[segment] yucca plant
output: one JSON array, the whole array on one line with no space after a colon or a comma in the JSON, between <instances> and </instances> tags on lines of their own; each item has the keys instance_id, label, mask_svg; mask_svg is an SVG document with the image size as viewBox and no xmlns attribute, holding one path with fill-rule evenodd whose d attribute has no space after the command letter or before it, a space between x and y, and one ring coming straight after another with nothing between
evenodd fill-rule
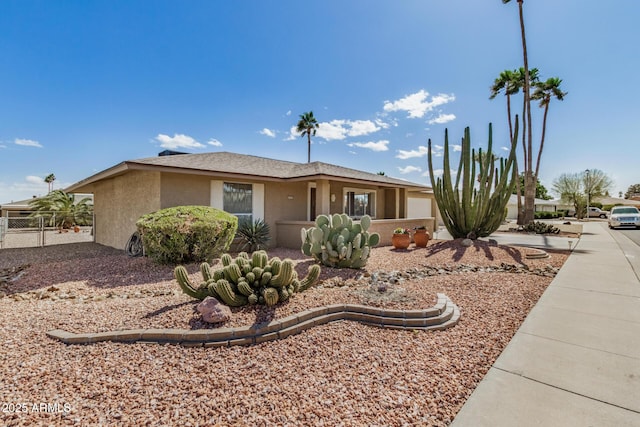
<instances>
[{"instance_id":1,"label":"yucca plant","mask_svg":"<svg viewBox=\"0 0 640 427\"><path fill-rule=\"evenodd\" d=\"M240 241L240 246L242 251L254 252L260 250L266 249L271 238L270 235L270 226L262 219L257 219L254 221L248 218L243 218L239 220L236 236Z\"/></svg>"}]
</instances>

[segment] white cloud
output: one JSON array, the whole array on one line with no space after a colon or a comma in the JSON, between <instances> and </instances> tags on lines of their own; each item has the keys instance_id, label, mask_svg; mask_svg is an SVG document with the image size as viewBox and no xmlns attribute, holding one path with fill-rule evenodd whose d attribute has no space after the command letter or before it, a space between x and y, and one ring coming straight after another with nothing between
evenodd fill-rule
<instances>
[{"instance_id":1,"label":"white cloud","mask_svg":"<svg viewBox=\"0 0 640 427\"><path fill-rule=\"evenodd\" d=\"M459 144L453 144L452 147L453 147L453 151L456 152L461 152L462 146Z\"/></svg>"},{"instance_id":2,"label":"white cloud","mask_svg":"<svg viewBox=\"0 0 640 427\"><path fill-rule=\"evenodd\" d=\"M444 169L434 169L434 177L442 177L443 173L444 173ZM457 172L457 170L455 170L451 169L450 172L454 177L454 179ZM422 175L422 176L429 177L429 172L427 169Z\"/></svg>"},{"instance_id":3,"label":"white cloud","mask_svg":"<svg viewBox=\"0 0 640 427\"><path fill-rule=\"evenodd\" d=\"M426 157L428 153L428 148L425 146L419 146L418 149L414 150L397 150L398 154L397 153L396 158L403 159L403 160L413 158Z\"/></svg>"},{"instance_id":4,"label":"white cloud","mask_svg":"<svg viewBox=\"0 0 640 427\"><path fill-rule=\"evenodd\" d=\"M273 138L275 138L276 134L275 131L272 130L267 128L263 128L259 133L266 136Z\"/></svg>"},{"instance_id":5,"label":"white cloud","mask_svg":"<svg viewBox=\"0 0 640 427\"><path fill-rule=\"evenodd\" d=\"M339 140L343 140L349 137L354 137L365 136L377 132L382 129L390 126L382 121L358 120L353 120L339 119L326 122L320 122L316 132L316 136L327 141ZM289 135L284 141L293 140L301 136L296 130L296 126L290 127Z\"/></svg>"},{"instance_id":6,"label":"white cloud","mask_svg":"<svg viewBox=\"0 0 640 427\"><path fill-rule=\"evenodd\" d=\"M358 147L362 148L369 149L376 152L388 151L388 147L389 141L387 140L381 140L377 142L370 141L365 143L357 142L346 144L350 147Z\"/></svg>"},{"instance_id":7,"label":"white cloud","mask_svg":"<svg viewBox=\"0 0 640 427\"><path fill-rule=\"evenodd\" d=\"M502 150L509 152L510 150L510 148L503 146L499 148L503 149Z\"/></svg>"},{"instance_id":8,"label":"white cloud","mask_svg":"<svg viewBox=\"0 0 640 427\"><path fill-rule=\"evenodd\" d=\"M158 134L155 138L156 141L160 142L160 146L167 149L190 148L202 148L205 146L193 138L187 135L181 134L176 134L172 137L164 134Z\"/></svg>"},{"instance_id":9,"label":"white cloud","mask_svg":"<svg viewBox=\"0 0 640 427\"><path fill-rule=\"evenodd\" d=\"M445 114L441 113L435 118L428 121L428 124L443 124L455 120L456 116L453 114Z\"/></svg>"},{"instance_id":10,"label":"white cloud","mask_svg":"<svg viewBox=\"0 0 640 427\"><path fill-rule=\"evenodd\" d=\"M30 184L44 184L44 179L40 177L30 175L25 177L25 181Z\"/></svg>"},{"instance_id":11,"label":"white cloud","mask_svg":"<svg viewBox=\"0 0 640 427\"><path fill-rule=\"evenodd\" d=\"M286 112L286 116L291 116L292 112L293 111L289 110Z\"/></svg>"},{"instance_id":12,"label":"white cloud","mask_svg":"<svg viewBox=\"0 0 640 427\"><path fill-rule=\"evenodd\" d=\"M0 144L0 149L7 148L7 146L3 144Z\"/></svg>"},{"instance_id":13,"label":"white cloud","mask_svg":"<svg viewBox=\"0 0 640 427\"><path fill-rule=\"evenodd\" d=\"M413 166L407 166L405 167L398 167L398 171L399 170L401 174L406 174L416 172L420 172L423 170L419 167Z\"/></svg>"},{"instance_id":14,"label":"white cloud","mask_svg":"<svg viewBox=\"0 0 640 427\"><path fill-rule=\"evenodd\" d=\"M317 136L324 139L328 141L333 140L342 140L346 138L347 131L344 126L345 120L334 120L330 122L325 122L319 123L319 126L317 130Z\"/></svg>"},{"instance_id":15,"label":"white cloud","mask_svg":"<svg viewBox=\"0 0 640 427\"><path fill-rule=\"evenodd\" d=\"M391 125L388 123L380 119L376 119L375 122L376 125L383 129L388 129ZM397 124L396 125L397 127Z\"/></svg>"},{"instance_id":16,"label":"white cloud","mask_svg":"<svg viewBox=\"0 0 640 427\"><path fill-rule=\"evenodd\" d=\"M212 138L206 143L211 146L220 147L224 145L218 140L214 138Z\"/></svg>"},{"instance_id":17,"label":"white cloud","mask_svg":"<svg viewBox=\"0 0 640 427\"><path fill-rule=\"evenodd\" d=\"M368 135L378 131L383 128L371 120L333 120L329 122L320 122L317 132L317 136L328 141L335 140L343 140L349 137L355 137Z\"/></svg>"},{"instance_id":18,"label":"white cloud","mask_svg":"<svg viewBox=\"0 0 640 427\"><path fill-rule=\"evenodd\" d=\"M289 131L289 135L285 140L285 141L289 141L297 139L300 135L297 131L296 132L297 126L292 126Z\"/></svg>"},{"instance_id":19,"label":"white cloud","mask_svg":"<svg viewBox=\"0 0 640 427\"><path fill-rule=\"evenodd\" d=\"M451 102L455 100L455 96L447 94L440 94L433 96L429 99L429 93L422 89L421 90L413 94L408 95L396 101L385 101L383 108L385 112L405 111L408 112L408 118L421 118L428 112L441 105Z\"/></svg>"},{"instance_id":20,"label":"white cloud","mask_svg":"<svg viewBox=\"0 0 640 427\"><path fill-rule=\"evenodd\" d=\"M40 148L44 147L37 141L26 139L16 138L14 142L15 142L16 145L27 146Z\"/></svg>"}]
</instances>

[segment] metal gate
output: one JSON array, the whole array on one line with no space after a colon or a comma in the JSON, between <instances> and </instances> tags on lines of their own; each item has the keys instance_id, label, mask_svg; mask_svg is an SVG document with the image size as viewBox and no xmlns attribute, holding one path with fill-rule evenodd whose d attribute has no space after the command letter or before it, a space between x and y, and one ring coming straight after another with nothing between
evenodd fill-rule
<instances>
[{"instance_id":1,"label":"metal gate","mask_svg":"<svg viewBox=\"0 0 640 427\"><path fill-rule=\"evenodd\" d=\"M50 224L55 224L55 214L46 217L42 216L35 217L25 216L10 216L0 217L0 249L9 248L40 247L51 245L68 243L89 242L93 241L93 224L65 229L50 226Z\"/></svg>"}]
</instances>

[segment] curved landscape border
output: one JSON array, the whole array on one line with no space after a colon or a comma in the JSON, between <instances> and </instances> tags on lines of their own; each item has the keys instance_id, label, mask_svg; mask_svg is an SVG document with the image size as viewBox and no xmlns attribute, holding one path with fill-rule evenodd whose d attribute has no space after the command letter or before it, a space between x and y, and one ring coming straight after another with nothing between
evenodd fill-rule
<instances>
[{"instance_id":1,"label":"curved landscape border","mask_svg":"<svg viewBox=\"0 0 640 427\"><path fill-rule=\"evenodd\" d=\"M58 329L47 332L47 336L67 344L89 344L106 341L133 343L179 344L184 346L227 347L238 345L251 345L281 339L297 334L315 326L342 320L355 321L374 326L403 330L442 330L452 327L460 320L460 310L445 294L437 294L437 303L431 308L415 310L398 310L351 304L337 304L313 308L284 318L243 327L189 330L183 329L147 329L121 330L106 332L77 334Z\"/></svg>"}]
</instances>

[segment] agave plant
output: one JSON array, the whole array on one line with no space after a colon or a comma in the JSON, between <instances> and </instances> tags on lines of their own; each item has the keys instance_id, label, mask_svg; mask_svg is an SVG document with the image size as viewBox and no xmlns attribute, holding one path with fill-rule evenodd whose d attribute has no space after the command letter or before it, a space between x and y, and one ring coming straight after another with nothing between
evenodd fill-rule
<instances>
[{"instance_id":1,"label":"agave plant","mask_svg":"<svg viewBox=\"0 0 640 427\"><path fill-rule=\"evenodd\" d=\"M236 233L236 238L239 238L242 251L254 252L260 250L266 249L269 241L270 241L270 226L262 219L257 219L253 221L247 218L244 218L239 221Z\"/></svg>"}]
</instances>

